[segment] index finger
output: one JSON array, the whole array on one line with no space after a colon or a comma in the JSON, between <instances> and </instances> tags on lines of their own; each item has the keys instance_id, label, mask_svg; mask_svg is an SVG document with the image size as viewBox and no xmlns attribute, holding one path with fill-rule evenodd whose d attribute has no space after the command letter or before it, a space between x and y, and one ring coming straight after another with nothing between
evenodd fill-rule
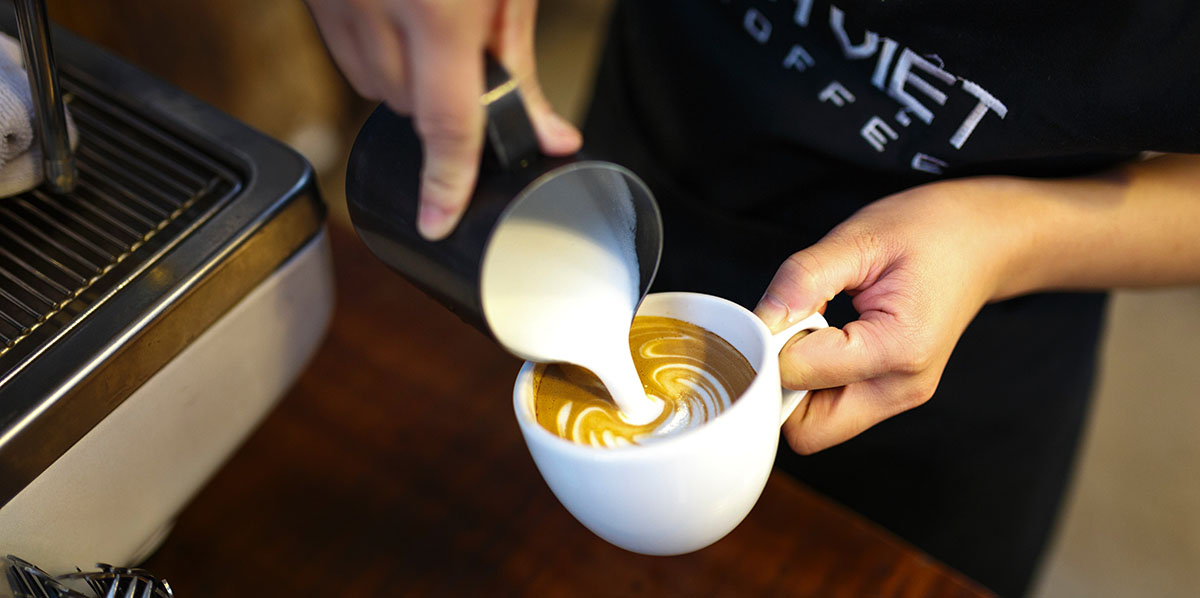
<instances>
[{"instance_id":1,"label":"index finger","mask_svg":"<svg viewBox=\"0 0 1200 598\"><path fill-rule=\"evenodd\" d=\"M415 128L424 150L419 203L418 228L422 235L431 240L443 239L452 231L464 211L477 177L484 132L484 110L480 102L484 87L483 54L484 41L481 27L467 26L454 22L455 16L448 15L408 30L410 69L412 76L412 96Z\"/></svg>"},{"instance_id":2,"label":"index finger","mask_svg":"<svg viewBox=\"0 0 1200 598\"><path fill-rule=\"evenodd\" d=\"M836 295L846 289L855 288L864 284L869 276L868 260L859 247L831 234L815 244L788 257L777 271L754 311L767 325L772 332L776 332L820 309Z\"/></svg>"}]
</instances>

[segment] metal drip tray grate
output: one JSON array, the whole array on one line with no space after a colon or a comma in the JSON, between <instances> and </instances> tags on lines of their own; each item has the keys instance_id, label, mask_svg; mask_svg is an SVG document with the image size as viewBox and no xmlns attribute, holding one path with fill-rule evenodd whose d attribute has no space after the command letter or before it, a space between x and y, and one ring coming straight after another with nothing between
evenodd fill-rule
<instances>
[{"instance_id":1,"label":"metal drip tray grate","mask_svg":"<svg viewBox=\"0 0 1200 598\"><path fill-rule=\"evenodd\" d=\"M153 396L157 401L138 403L145 410L171 394L138 394L149 382L171 385L163 370L234 308L277 275L285 264L319 238L324 212L310 166L298 153L63 30L54 30L59 80L77 131L77 186L70 194L58 195L39 190L0 200L0 526L7 506L133 396ZM101 439L127 434L130 442L151 442L148 427L96 432ZM14 30L0 10L0 29ZM189 371L191 364L182 362L173 372Z\"/></svg>"},{"instance_id":2,"label":"metal drip tray grate","mask_svg":"<svg viewBox=\"0 0 1200 598\"><path fill-rule=\"evenodd\" d=\"M37 189L19 196L0 199L0 381L9 376L31 357L145 267L221 203L239 192L242 178L196 148L184 144L127 109L64 73L63 84L68 93L68 107L78 129L77 165L80 183L72 194L56 196Z\"/></svg>"}]
</instances>

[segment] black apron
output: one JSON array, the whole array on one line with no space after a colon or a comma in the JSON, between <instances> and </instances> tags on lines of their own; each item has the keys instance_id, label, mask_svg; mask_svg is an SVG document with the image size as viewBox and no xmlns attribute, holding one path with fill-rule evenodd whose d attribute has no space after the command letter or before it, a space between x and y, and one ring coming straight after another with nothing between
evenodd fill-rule
<instances>
[{"instance_id":1,"label":"black apron","mask_svg":"<svg viewBox=\"0 0 1200 598\"><path fill-rule=\"evenodd\" d=\"M693 2L682 0L618 3L584 132L589 151L630 167L650 184L663 209L665 248L654 290L692 290L724 296L752 309L785 257L811 244L868 202L926 181L988 173L1027 176L1067 176L1103 170L1148 150L1198 152L1200 141L1199 93L1200 15L1186 3L1143 3L1087 13L1053 3L857 2ZM1029 295L985 307L959 341L934 397L927 404L883 422L840 446L802 457L781 446L777 466L1005 596L1024 594L1045 546L1070 476L1092 386L1105 297L1094 292ZM826 313L834 326L857 317L847 298L840 296Z\"/></svg>"}]
</instances>

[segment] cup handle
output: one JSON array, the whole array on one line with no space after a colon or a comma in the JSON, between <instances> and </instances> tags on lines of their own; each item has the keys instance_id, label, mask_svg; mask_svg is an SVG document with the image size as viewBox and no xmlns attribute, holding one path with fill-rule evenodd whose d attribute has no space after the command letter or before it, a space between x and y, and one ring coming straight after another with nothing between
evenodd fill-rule
<instances>
[{"instance_id":1,"label":"cup handle","mask_svg":"<svg viewBox=\"0 0 1200 598\"><path fill-rule=\"evenodd\" d=\"M517 82L490 52L485 52L486 93L480 99L486 110L487 118L486 130L489 146L503 169L512 170L523 167L538 154L538 142L524 105Z\"/></svg>"},{"instance_id":2,"label":"cup handle","mask_svg":"<svg viewBox=\"0 0 1200 598\"><path fill-rule=\"evenodd\" d=\"M780 332L773 335L771 341L771 350L773 354L778 355L790 339L802 332L811 332L821 328L828 327L828 323L820 313L814 313ZM807 394L808 390L798 390L783 389L780 425L787 420Z\"/></svg>"}]
</instances>

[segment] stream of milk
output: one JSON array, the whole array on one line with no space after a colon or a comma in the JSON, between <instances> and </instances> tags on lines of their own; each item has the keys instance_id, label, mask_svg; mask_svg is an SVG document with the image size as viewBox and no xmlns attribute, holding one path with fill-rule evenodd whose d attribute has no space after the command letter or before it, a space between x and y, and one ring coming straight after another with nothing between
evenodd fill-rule
<instances>
[{"instance_id":1,"label":"stream of milk","mask_svg":"<svg viewBox=\"0 0 1200 598\"><path fill-rule=\"evenodd\" d=\"M566 182L554 189L559 180L568 181L569 176L550 181L508 213L493 235L484 258L481 285L484 313L495 336L508 350L521 357L536 362L567 362L589 368L604 384L629 423L646 424L662 413L662 401L646 395L630 354L628 334L640 298L638 264L634 240L636 219L628 188L618 181L617 197ZM614 192L611 183L601 191Z\"/></svg>"}]
</instances>

